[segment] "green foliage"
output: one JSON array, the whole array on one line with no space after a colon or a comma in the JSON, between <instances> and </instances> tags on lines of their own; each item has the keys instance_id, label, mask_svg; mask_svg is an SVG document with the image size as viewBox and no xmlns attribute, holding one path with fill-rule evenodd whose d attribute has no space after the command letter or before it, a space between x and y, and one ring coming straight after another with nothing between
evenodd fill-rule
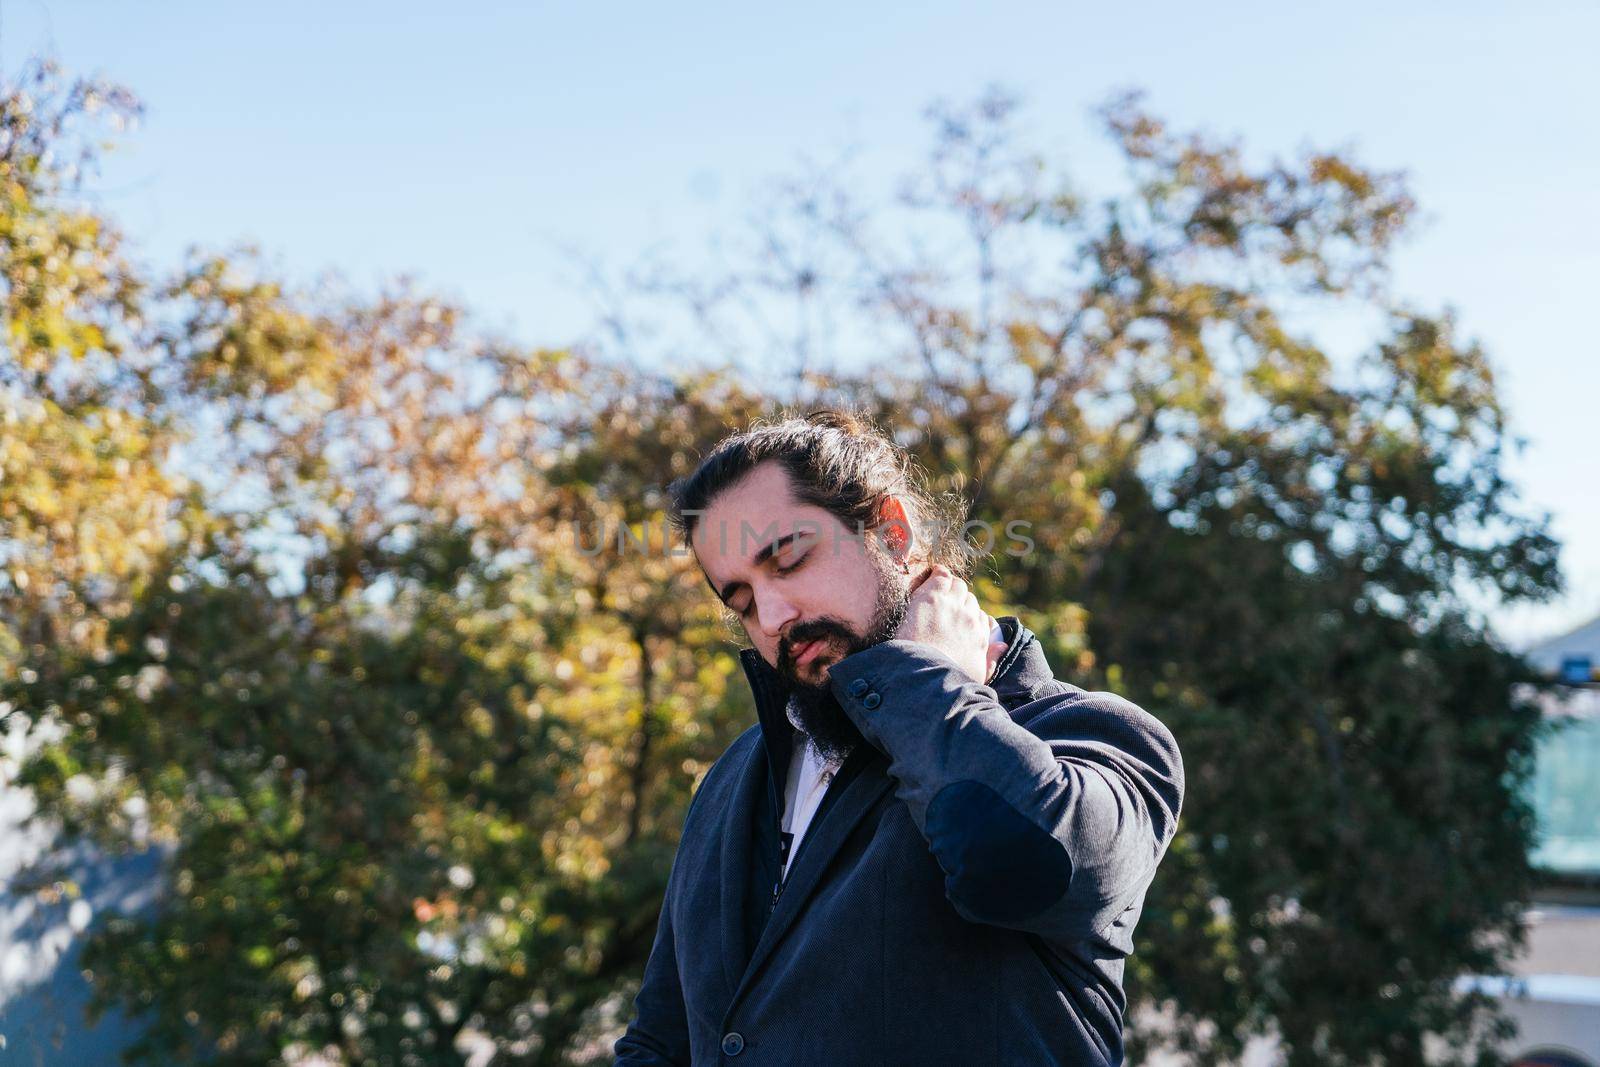
<instances>
[{"instance_id":1,"label":"green foliage","mask_svg":"<svg viewBox=\"0 0 1600 1067\"><path fill-rule=\"evenodd\" d=\"M122 260L109 223L70 205L63 160L93 99L136 113L125 94L82 86L46 93L44 73L0 95L8 199L0 207L7 330L0 360L0 709L37 733L24 777L47 816L114 846L148 831L171 848L162 908L98 924L85 957L100 1008L119 1004L149 1022L134 1061L460 1063L473 1042L493 1044L499 1063L563 1063L603 1055L647 952L692 784L752 716L726 625L691 558L663 551L663 487L725 431L788 403L851 402L877 417L997 531L1022 522L1034 550L991 557L978 586L993 611L1020 610L1065 674L1127 693L1170 723L1183 747L1190 785L1180 835L1154 886L1129 975L1134 1043L1174 1042L1200 1062L1223 1062L1254 1032L1277 1032L1294 1063L1411 1063L1428 1032L1463 1050L1498 1024L1491 1004L1452 993L1455 976L1497 968L1519 939L1531 818L1519 797L1537 724L1519 661L1491 643L1473 598L1535 599L1557 589L1556 547L1541 522L1520 515L1502 468L1507 428L1485 353L1387 291L1383 265L1414 209L1402 180L1329 153L1255 166L1239 147L1170 132L1129 97L1103 113L1133 175L1124 195L1093 204L1016 143L1005 98L936 113L938 141L902 208L930 243L905 252L844 191L811 183L761 244L773 257L709 286L735 307L799 300L789 379L706 365L653 375L626 328L620 353L525 349L474 333L463 311L399 285L372 300L284 285L247 253L198 257L173 279L145 279ZM832 320L888 342L871 360L823 374L809 323ZM1378 326L1366 353L1329 351L1306 326L1319 308L1357 310ZM699 323L727 326L721 305L694 300Z\"/></svg>"}]
</instances>

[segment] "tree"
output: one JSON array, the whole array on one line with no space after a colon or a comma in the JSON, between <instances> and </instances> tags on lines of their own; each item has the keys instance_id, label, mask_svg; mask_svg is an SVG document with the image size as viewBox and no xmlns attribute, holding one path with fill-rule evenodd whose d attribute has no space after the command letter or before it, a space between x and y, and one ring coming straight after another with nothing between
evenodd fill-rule
<instances>
[{"instance_id":1,"label":"tree","mask_svg":"<svg viewBox=\"0 0 1600 1067\"><path fill-rule=\"evenodd\" d=\"M192 502L182 481L163 468L174 439L172 429L149 403L148 369L139 352L144 281L123 258L121 237L109 222L72 204L71 196L96 157L84 141L96 123L119 127L138 116L137 102L116 86L83 80L66 83L52 63L29 66L15 83L0 88L0 302L5 326L0 364L0 583L0 658L12 661L27 642L94 646L109 614L120 608L128 582L168 540L167 522L183 520Z\"/></svg>"},{"instance_id":2,"label":"tree","mask_svg":"<svg viewBox=\"0 0 1600 1067\"><path fill-rule=\"evenodd\" d=\"M639 398L625 378L565 351L529 350L469 332L461 311L398 284L373 299L282 284L247 253L196 256L174 279L151 280L117 260L118 287L91 279L12 295L62 325L49 335L12 314L5 368L17 408L45 411L51 432L82 450L76 465L35 463L31 436L6 437L23 477L4 481L13 594L0 618L9 636L0 683L8 729L31 730L35 746L21 776L47 816L110 847L128 847L140 822L170 848L163 907L150 916L103 916L84 955L99 1007L120 1003L148 1023L135 1061L291 1062L316 1053L344 1062L455 1063L486 1042L507 1062L558 1063L648 951L674 833L694 779L737 729L737 701L725 684L736 668L720 616L690 592L698 580L683 558L640 549L619 561L589 550L572 517L602 507L606 522L662 525L659 502L644 504L631 479L665 480L663 440L699 441L741 404L730 391ZM110 226L66 202L66 187L38 179L28 198L10 198L13 261ZM6 97L15 128L48 130L16 150L26 173L47 175L93 98L77 87L48 97L16 90ZM604 461L649 416L654 446L608 469ZM55 398L62 366L83 368L76 408ZM117 452L130 424L150 428ZM146 526L94 526L99 515Z\"/></svg>"}]
</instances>

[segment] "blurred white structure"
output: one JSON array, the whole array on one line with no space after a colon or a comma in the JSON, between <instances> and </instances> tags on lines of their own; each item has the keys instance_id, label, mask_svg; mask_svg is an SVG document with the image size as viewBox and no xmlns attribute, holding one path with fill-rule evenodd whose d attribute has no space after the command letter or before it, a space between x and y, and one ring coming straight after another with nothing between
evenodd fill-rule
<instances>
[{"instance_id":1,"label":"blurred white structure","mask_svg":"<svg viewBox=\"0 0 1600 1067\"><path fill-rule=\"evenodd\" d=\"M1540 823L1541 839L1530 859L1549 879L1529 912L1528 948L1508 976L1465 978L1461 983L1499 995L1520 1025L1521 1035L1509 1050L1511 1062L1529 1067L1600 1067L1600 622L1600 618L1528 651L1528 660L1542 672L1563 682L1560 691L1547 699L1544 712L1555 729L1541 741L1531 798Z\"/></svg>"},{"instance_id":2,"label":"blurred white structure","mask_svg":"<svg viewBox=\"0 0 1600 1067\"><path fill-rule=\"evenodd\" d=\"M90 991L76 963L84 932L104 910L135 912L153 904L159 884L160 852L155 850L124 856L106 856L87 844L64 846L48 827L27 822L33 810L32 796L12 783L26 744L26 724L12 718L9 732L0 732L0 1038L0 1063L10 1067L92 1067L120 1065L119 1051L132 1041L138 1029L117 1012L109 1012L92 1027L84 1017Z\"/></svg>"}]
</instances>

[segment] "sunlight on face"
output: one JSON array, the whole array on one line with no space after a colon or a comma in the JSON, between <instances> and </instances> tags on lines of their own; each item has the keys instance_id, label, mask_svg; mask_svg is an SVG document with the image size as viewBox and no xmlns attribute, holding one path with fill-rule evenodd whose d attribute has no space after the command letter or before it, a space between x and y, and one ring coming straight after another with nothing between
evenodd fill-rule
<instances>
[{"instance_id":1,"label":"sunlight on face","mask_svg":"<svg viewBox=\"0 0 1600 1067\"><path fill-rule=\"evenodd\" d=\"M717 496L700 517L691 544L713 590L739 617L751 641L763 658L795 681L815 686L824 683L826 667L849 653L848 643L870 632L883 582L891 580L882 548L866 545L876 538L870 533L864 538L825 509L793 500L788 473L771 461L757 467L739 483Z\"/></svg>"}]
</instances>

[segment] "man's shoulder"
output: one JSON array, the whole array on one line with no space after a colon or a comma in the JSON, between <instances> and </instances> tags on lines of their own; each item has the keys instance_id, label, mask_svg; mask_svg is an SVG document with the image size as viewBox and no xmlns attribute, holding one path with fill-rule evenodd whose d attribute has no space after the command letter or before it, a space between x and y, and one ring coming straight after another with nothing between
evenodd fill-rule
<instances>
[{"instance_id":1,"label":"man's shoulder","mask_svg":"<svg viewBox=\"0 0 1600 1067\"><path fill-rule=\"evenodd\" d=\"M752 749L760 749L763 744L762 726L758 723L753 723L734 739L723 753L713 764L713 770L719 765L740 763L749 756Z\"/></svg>"},{"instance_id":2,"label":"man's shoulder","mask_svg":"<svg viewBox=\"0 0 1600 1067\"><path fill-rule=\"evenodd\" d=\"M1114 692L1089 690L1056 678L1049 678L1032 690L1030 700L1016 709L1015 716L1019 718L1043 715L1079 714L1107 715L1133 720L1156 717L1131 700Z\"/></svg>"},{"instance_id":3,"label":"man's shoulder","mask_svg":"<svg viewBox=\"0 0 1600 1067\"><path fill-rule=\"evenodd\" d=\"M695 788L690 811L702 796L713 797L730 789L752 755L752 750L760 749L763 743L761 728L759 723L753 724L741 733L708 768Z\"/></svg>"},{"instance_id":4,"label":"man's shoulder","mask_svg":"<svg viewBox=\"0 0 1600 1067\"><path fill-rule=\"evenodd\" d=\"M1127 698L1115 693L1086 690L1058 679L1050 679L1034 691L1032 700L1013 711L1013 720L1046 741L1081 742L1109 745L1139 757L1144 761L1165 770L1181 784L1183 777L1182 759L1177 740L1168 726L1158 717Z\"/></svg>"}]
</instances>

